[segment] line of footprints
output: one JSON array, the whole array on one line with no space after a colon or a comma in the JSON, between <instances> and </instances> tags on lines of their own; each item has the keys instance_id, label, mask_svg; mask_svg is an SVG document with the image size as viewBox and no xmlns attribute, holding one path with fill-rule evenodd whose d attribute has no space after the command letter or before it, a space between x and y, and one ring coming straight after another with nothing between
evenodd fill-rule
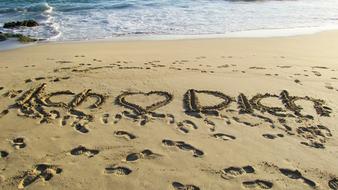
<instances>
[{"instance_id":1,"label":"line of footprints","mask_svg":"<svg viewBox=\"0 0 338 190\"><path fill-rule=\"evenodd\" d=\"M33 169L25 172L19 176L15 176L14 179L19 179L18 188L22 189L38 181L38 180L47 181L51 180L55 176L61 174L63 170L59 166L47 164L38 164L33 167ZM220 173L221 179L230 180L245 175L251 175L255 174L255 167L248 165L241 167L230 167L222 169ZM166 139L162 140L162 145L169 149L174 148L178 148L179 150L191 152L194 157L199 158L203 156L204 152L183 141L177 141ZM279 168L279 173L291 179L300 181L306 185L315 189L317 185L315 182L305 177L299 170L295 170L284 168ZM134 162L143 159L155 159L161 156L163 156L148 149L141 150L143 151L128 154L125 159L128 162ZM271 189L274 185L271 181L258 179L243 181L242 186L249 189ZM105 168L104 173L109 175L111 174L119 176L126 176L134 172L130 168L118 165L110 165ZM91 158L99 154L101 150L92 149L81 146L76 147L69 151L70 155L74 156L78 156L82 155ZM192 184L184 184L176 181L171 184L174 190L200 190L200 188ZM12 147L18 150L25 148L27 145L23 137L19 137L11 140ZM138 137L126 131L115 131L114 135L120 138L123 138L127 140L132 140ZM333 178L328 182L328 186L333 190L338 190L338 178ZM233 136L216 134L215 134L216 137L226 140L235 138ZM8 151L0 150L0 159L6 159L9 155Z\"/></svg>"},{"instance_id":2,"label":"line of footprints","mask_svg":"<svg viewBox=\"0 0 338 190\"><path fill-rule=\"evenodd\" d=\"M221 177L226 180L230 180L243 175L248 175L255 174L255 170L254 167L247 165L249 166L237 167L229 167L222 170L221 171ZM317 185L315 182L303 176L301 172L299 170L295 170L284 168L278 168L279 172L290 179L294 180L298 180L305 184L306 185L314 189L316 189ZM267 180L257 179L254 180L244 181L243 180L242 184L245 188L256 189L271 189L274 185L273 183ZM333 178L328 182L328 186L333 190L337 190L338 188L338 180L337 178Z\"/></svg>"},{"instance_id":3,"label":"line of footprints","mask_svg":"<svg viewBox=\"0 0 338 190\"><path fill-rule=\"evenodd\" d=\"M221 176L223 179L230 180L238 176L247 174L251 174L255 173L255 169L251 166L245 166L243 167L232 167L226 168L221 171ZM253 188L266 189L270 189L273 187L273 183L269 181L257 179L256 180L246 181L242 182L242 185L247 188Z\"/></svg>"}]
</instances>

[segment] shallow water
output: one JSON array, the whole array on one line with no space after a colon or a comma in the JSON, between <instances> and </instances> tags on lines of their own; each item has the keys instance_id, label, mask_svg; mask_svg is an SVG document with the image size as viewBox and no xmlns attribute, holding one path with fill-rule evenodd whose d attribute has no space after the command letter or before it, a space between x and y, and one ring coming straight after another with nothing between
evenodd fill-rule
<instances>
[{"instance_id":1,"label":"shallow water","mask_svg":"<svg viewBox=\"0 0 338 190\"><path fill-rule=\"evenodd\" d=\"M159 35L169 35L173 36L180 35L229 34L239 32L255 30L282 29L317 28L323 29L327 28L338 27L338 0L327 0L323 1L313 0L273 1L240 1L218 0L100 0L29 0L0 0L0 26L5 22L29 19L34 19L41 23L39 27L28 29L17 29L13 31L52 41L77 40L92 40L116 37L133 37ZM10 30L0 29L3 32L14 32Z\"/></svg>"}]
</instances>

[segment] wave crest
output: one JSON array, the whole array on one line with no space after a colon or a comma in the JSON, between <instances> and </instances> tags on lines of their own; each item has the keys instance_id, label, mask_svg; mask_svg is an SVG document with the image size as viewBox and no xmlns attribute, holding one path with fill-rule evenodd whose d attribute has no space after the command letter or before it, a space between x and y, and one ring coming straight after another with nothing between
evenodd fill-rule
<instances>
[{"instance_id":1,"label":"wave crest","mask_svg":"<svg viewBox=\"0 0 338 190\"><path fill-rule=\"evenodd\" d=\"M38 3L28 6L19 7L9 8L0 8L0 14L10 13L25 12L39 12L37 13L43 12L47 12L51 13L53 9L48 3Z\"/></svg>"}]
</instances>

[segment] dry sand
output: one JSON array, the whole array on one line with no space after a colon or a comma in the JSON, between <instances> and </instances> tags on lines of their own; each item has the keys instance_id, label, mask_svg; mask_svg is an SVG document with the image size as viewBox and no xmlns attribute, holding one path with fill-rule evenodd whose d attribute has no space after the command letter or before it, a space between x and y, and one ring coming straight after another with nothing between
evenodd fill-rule
<instances>
[{"instance_id":1,"label":"dry sand","mask_svg":"<svg viewBox=\"0 0 338 190\"><path fill-rule=\"evenodd\" d=\"M338 164L337 113L338 103L338 31L306 36L258 39L219 39L163 41L61 43L40 44L35 46L0 53L0 189L54 189L185 190L292 189L337 189Z\"/></svg>"}]
</instances>

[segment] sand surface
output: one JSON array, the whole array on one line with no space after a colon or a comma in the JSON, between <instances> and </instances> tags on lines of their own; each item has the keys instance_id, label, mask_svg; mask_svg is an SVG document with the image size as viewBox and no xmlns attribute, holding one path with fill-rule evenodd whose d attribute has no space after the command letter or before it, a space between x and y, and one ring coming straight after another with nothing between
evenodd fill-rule
<instances>
[{"instance_id":1,"label":"sand surface","mask_svg":"<svg viewBox=\"0 0 338 190\"><path fill-rule=\"evenodd\" d=\"M56 189L185 190L290 189L294 190L315 189L338 189L338 130L337 126L338 92L338 32L326 32L309 36L257 39L222 39L162 41L105 42L39 44L28 48L0 52L0 189Z\"/></svg>"}]
</instances>

